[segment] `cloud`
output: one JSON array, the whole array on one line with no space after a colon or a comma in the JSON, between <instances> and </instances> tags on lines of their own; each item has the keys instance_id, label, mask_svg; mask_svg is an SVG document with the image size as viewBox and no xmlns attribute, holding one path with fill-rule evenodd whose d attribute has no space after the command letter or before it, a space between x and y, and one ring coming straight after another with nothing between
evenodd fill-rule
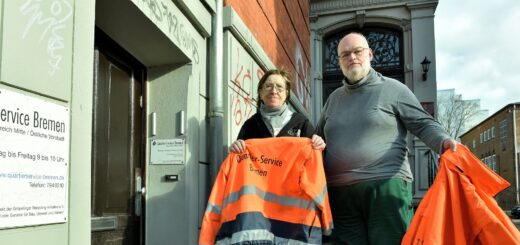
<instances>
[{"instance_id":1,"label":"cloud","mask_svg":"<svg viewBox=\"0 0 520 245\"><path fill-rule=\"evenodd\" d=\"M482 0L459 0L457 1L440 1L436 11L435 22L437 84L439 89L455 88L455 92L462 95L464 99L480 99L482 109L489 109L491 114L510 103L520 102L520 62L517 61L520 56L518 45L520 38L519 26L520 12L520 0L496 0L492 1Z\"/></svg>"}]
</instances>

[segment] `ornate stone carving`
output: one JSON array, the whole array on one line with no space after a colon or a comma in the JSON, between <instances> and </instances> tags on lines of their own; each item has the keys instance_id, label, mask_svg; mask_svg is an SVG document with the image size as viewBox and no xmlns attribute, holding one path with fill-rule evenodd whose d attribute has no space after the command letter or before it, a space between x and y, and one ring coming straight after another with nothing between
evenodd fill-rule
<instances>
[{"instance_id":1,"label":"ornate stone carving","mask_svg":"<svg viewBox=\"0 0 520 245\"><path fill-rule=\"evenodd\" d=\"M397 2L408 2L403 0L352 0L348 1L342 0L311 0L310 8L312 13L323 12L333 10L349 8L362 7L371 6L369 5L385 4Z\"/></svg>"}]
</instances>

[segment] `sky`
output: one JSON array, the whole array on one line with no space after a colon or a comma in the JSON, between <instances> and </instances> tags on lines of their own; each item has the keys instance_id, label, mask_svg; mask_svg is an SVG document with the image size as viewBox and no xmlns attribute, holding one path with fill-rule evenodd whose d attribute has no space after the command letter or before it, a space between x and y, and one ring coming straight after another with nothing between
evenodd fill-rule
<instances>
[{"instance_id":1,"label":"sky","mask_svg":"<svg viewBox=\"0 0 520 245\"><path fill-rule=\"evenodd\" d=\"M456 94L461 94L464 100L481 99L481 109L487 109L491 115L510 103L520 102L520 0L439 0L435 15L435 29L437 89L449 89L454 88Z\"/></svg>"}]
</instances>

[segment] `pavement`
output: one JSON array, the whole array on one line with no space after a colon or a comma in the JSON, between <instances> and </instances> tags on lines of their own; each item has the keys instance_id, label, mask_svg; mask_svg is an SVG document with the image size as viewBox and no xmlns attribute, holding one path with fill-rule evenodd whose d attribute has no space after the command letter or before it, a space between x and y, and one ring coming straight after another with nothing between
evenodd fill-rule
<instances>
[{"instance_id":1,"label":"pavement","mask_svg":"<svg viewBox=\"0 0 520 245\"><path fill-rule=\"evenodd\" d=\"M520 230L520 219L512 219L512 220L516 227Z\"/></svg>"},{"instance_id":2,"label":"pavement","mask_svg":"<svg viewBox=\"0 0 520 245\"><path fill-rule=\"evenodd\" d=\"M511 211L505 211L507 215L511 218L512 221L519 230L520 230L520 219L517 219L513 217L511 217L510 212Z\"/></svg>"},{"instance_id":3,"label":"pavement","mask_svg":"<svg viewBox=\"0 0 520 245\"><path fill-rule=\"evenodd\" d=\"M520 232L520 219L518 219L511 217L510 212L508 211L506 211L506 214L510 217L512 221L519 230ZM333 244L329 241L324 241L323 245L330 245Z\"/></svg>"}]
</instances>

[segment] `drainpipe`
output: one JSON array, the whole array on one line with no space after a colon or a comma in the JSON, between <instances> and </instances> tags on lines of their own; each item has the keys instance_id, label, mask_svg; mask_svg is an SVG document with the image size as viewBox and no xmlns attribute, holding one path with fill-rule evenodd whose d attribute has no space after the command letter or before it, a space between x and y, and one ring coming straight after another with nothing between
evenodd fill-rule
<instances>
[{"instance_id":1,"label":"drainpipe","mask_svg":"<svg viewBox=\"0 0 520 245\"><path fill-rule=\"evenodd\" d=\"M209 75L210 79L209 84L209 122L210 128L209 147L209 175L210 179L209 184L211 188L219 170L220 165L223 160L223 112L223 89L224 85L222 80L223 78L223 26L222 16L223 0L215 0L216 5L212 20L212 33L210 41L210 64Z\"/></svg>"},{"instance_id":2,"label":"drainpipe","mask_svg":"<svg viewBox=\"0 0 520 245\"><path fill-rule=\"evenodd\" d=\"M513 130L514 152L515 175L516 193L516 205L520 204L520 198L519 175L519 171L518 154L517 149L516 124L516 104L513 104Z\"/></svg>"}]
</instances>

